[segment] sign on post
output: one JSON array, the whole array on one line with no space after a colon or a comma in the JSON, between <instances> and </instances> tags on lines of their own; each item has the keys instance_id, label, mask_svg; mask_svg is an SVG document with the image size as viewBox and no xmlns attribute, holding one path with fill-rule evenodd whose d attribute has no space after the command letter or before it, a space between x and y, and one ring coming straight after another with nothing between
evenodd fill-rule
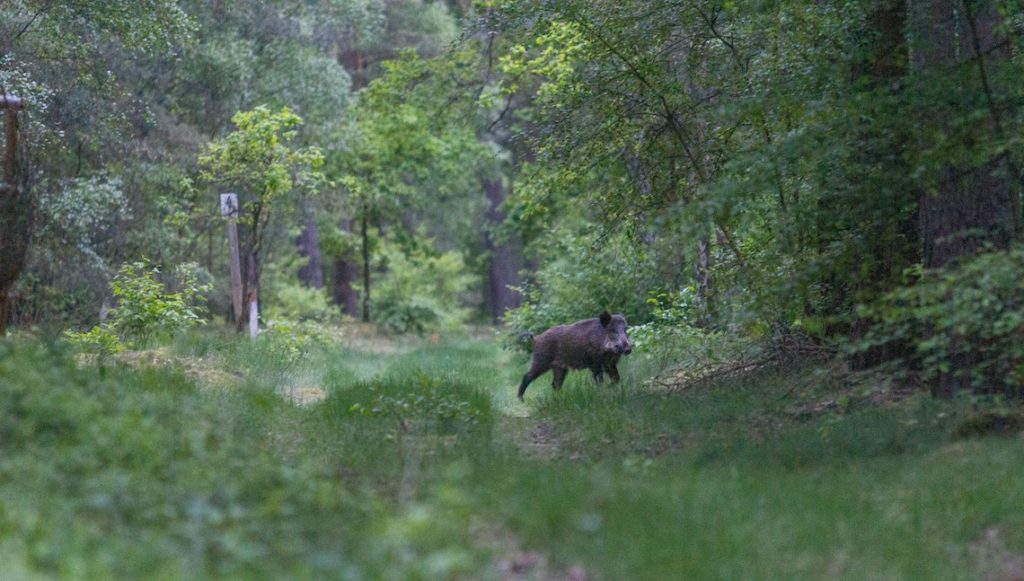
<instances>
[{"instance_id":1,"label":"sign on post","mask_svg":"<svg viewBox=\"0 0 1024 581\"><path fill-rule=\"evenodd\" d=\"M233 217L237 218L238 212L238 208L237 195L234 193L222 193L220 196L220 204L222 216L227 217Z\"/></svg>"}]
</instances>

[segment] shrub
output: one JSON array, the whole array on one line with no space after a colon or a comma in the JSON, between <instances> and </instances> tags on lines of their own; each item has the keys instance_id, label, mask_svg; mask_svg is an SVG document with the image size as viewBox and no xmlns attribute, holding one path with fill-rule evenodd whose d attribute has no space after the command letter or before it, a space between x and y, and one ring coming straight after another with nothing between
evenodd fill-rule
<instances>
[{"instance_id":1,"label":"shrub","mask_svg":"<svg viewBox=\"0 0 1024 581\"><path fill-rule=\"evenodd\" d=\"M313 321L301 321L279 320L269 320L264 330L260 333L259 341L266 343L269 354L289 364L295 363L312 349L318 346L325 346L331 343L331 336L323 326Z\"/></svg>"},{"instance_id":2,"label":"shrub","mask_svg":"<svg viewBox=\"0 0 1024 581\"><path fill-rule=\"evenodd\" d=\"M894 344L902 344L912 347L902 359L904 363L920 369L924 379L933 381L943 374L950 374L979 390L1020 391L1024 385L1024 279L1019 275L1024 269L1024 247L1018 246L1006 251L982 253L951 268L936 270L914 269L908 273L915 282L890 292L874 303L860 307L857 313L875 324L862 340L854 342L847 350L851 353L861 353L873 348Z\"/></svg>"},{"instance_id":3,"label":"shrub","mask_svg":"<svg viewBox=\"0 0 1024 581\"><path fill-rule=\"evenodd\" d=\"M300 257L295 247L277 253L277 258L266 266L260 293L262 314L269 319L293 321L310 321L327 322L336 316L338 310L336 306L330 304L326 288L309 288L296 278L296 273L308 263L308 258Z\"/></svg>"},{"instance_id":4,"label":"shrub","mask_svg":"<svg viewBox=\"0 0 1024 581\"><path fill-rule=\"evenodd\" d=\"M434 252L424 245L404 250L392 244L385 243L381 251L387 271L377 282L373 294L372 304L377 321L391 331L401 333L413 332L420 333L437 330L450 330L463 325L471 312L463 304L474 277L467 269L461 254L453 251L441 253Z\"/></svg>"},{"instance_id":5,"label":"shrub","mask_svg":"<svg viewBox=\"0 0 1024 581\"><path fill-rule=\"evenodd\" d=\"M193 264L180 265L175 271L173 278L178 291L170 292L159 279L160 270L144 260L122 265L109 287L118 305L110 311L109 322L84 333L70 331L64 334L73 343L101 353L109 353L120 349L120 341L129 344L144 344L156 334L170 335L185 328L204 323L200 315L203 310L199 304L203 298L201 293L209 289L209 283L199 283L200 270Z\"/></svg>"},{"instance_id":6,"label":"shrub","mask_svg":"<svg viewBox=\"0 0 1024 581\"><path fill-rule=\"evenodd\" d=\"M647 302L651 309L651 320L643 324L631 326L628 331L635 352L645 358L665 362L678 358L681 353L695 349L699 349L706 344L705 333L692 323L695 317L692 301L693 289L688 287L677 293L657 292L650 293Z\"/></svg>"},{"instance_id":7,"label":"shrub","mask_svg":"<svg viewBox=\"0 0 1024 581\"><path fill-rule=\"evenodd\" d=\"M515 332L528 331L536 333L556 325L596 316L605 309L624 314L632 326L650 320L650 307L645 300L650 289L655 288L652 265L622 236L616 235L600 240L594 235L577 236L564 231L551 245L558 247L546 251L553 254L536 273L534 281L524 284L518 289L523 299L521 306L506 312L505 323Z\"/></svg>"}]
</instances>

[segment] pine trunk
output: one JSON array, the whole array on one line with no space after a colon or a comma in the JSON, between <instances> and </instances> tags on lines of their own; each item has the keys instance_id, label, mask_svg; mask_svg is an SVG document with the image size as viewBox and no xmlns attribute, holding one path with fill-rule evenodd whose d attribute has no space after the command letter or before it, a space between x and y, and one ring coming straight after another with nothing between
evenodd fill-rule
<instances>
[{"instance_id":1,"label":"pine trunk","mask_svg":"<svg viewBox=\"0 0 1024 581\"><path fill-rule=\"evenodd\" d=\"M488 202L486 217L487 226L484 233L486 247L490 255L488 267L488 305L493 322L500 322L506 311L519 305L519 295L512 287L518 284L518 265L519 261L517 249L512 242L498 243L491 234L492 230L503 222L505 217L500 207L506 197L503 179L499 176L482 180L482 186Z\"/></svg>"},{"instance_id":2,"label":"pine trunk","mask_svg":"<svg viewBox=\"0 0 1024 581\"><path fill-rule=\"evenodd\" d=\"M307 210L304 221L303 229L296 240L299 256L307 259L306 263L299 269L297 274L301 283L308 288L320 289L324 287L323 266L319 245L319 235L315 219L312 212Z\"/></svg>"}]
</instances>

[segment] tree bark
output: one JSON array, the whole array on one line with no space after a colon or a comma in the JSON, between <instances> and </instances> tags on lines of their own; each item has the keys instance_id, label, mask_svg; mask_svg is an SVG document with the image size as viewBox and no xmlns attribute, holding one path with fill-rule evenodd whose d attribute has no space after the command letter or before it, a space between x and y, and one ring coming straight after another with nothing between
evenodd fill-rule
<instances>
[{"instance_id":1,"label":"tree bark","mask_svg":"<svg viewBox=\"0 0 1024 581\"><path fill-rule=\"evenodd\" d=\"M309 288L319 289L324 287L323 266L319 245L319 234L314 215L311 209L306 208L303 229L296 240L299 256L307 259L306 263L298 270L298 278L303 285Z\"/></svg>"},{"instance_id":2,"label":"tree bark","mask_svg":"<svg viewBox=\"0 0 1024 581\"><path fill-rule=\"evenodd\" d=\"M827 328L830 335L843 334L854 340L864 337L874 322L858 317L856 307L858 292L874 297L900 284L906 268L920 261L920 234L917 204L921 195L911 180L895 181L892 176L905 176L912 172L903 155L912 145L908 133L894 128L888 117L867 114L857 123L850 174L859 203L876 213L865 218L856 226L864 251L870 254L859 260L862 264L872 264L872 271L857 276L855 288L846 283L843 276L834 274L825 279L825 286L831 293L823 311L837 321ZM867 16L871 33L865 40L864 59L853 68L852 83L863 77L868 81L867 92L891 106L901 102L909 72L909 47L907 43L907 0L877 0ZM864 369L898 357L911 355L913 347L909 342L893 342L850 356L853 369ZM818 231L838 234L828 221L828 209L822 207L824 222ZM833 237L819 239L819 251L825 252ZM850 320L848 325L840 316L848 313Z\"/></svg>"},{"instance_id":3,"label":"tree bark","mask_svg":"<svg viewBox=\"0 0 1024 581\"><path fill-rule=\"evenodd\" d=\"M236 313L236 332L241 332L249 328L250 318L250 303L258 300L262 266L260 254L261 254L262 238L269 216L260 203L253 206L251 224L246 228L247 238L242 245L243 253L240 257L242 271L243 297L243 306L240 313Z\"/></svg>"},{"instance_id":4,"label":"tree bark","mask_svg":"<svg viewBox=\"0 0 1024 581\"><path fill-rule=\"evenodd\" d=\"M369 236L369 221L368 210L364 206L360 222L360 231L362 251L363 272L362 315L362 321L367 323L371 321L370 299L371 295L371 284Z\"/></svg>"},{"instance_id":5,"label":"tree bark","mask_svg":"<svg viewBox=\"0 0 1024 581\"><path fill-rule=\"evenodd\" d=\"M498 243L490 232L504 221L505 216L500 207L506 196L502 176L495 177L481 179L483 188L488 201L488 208L485 216L486 224L484 232L485 246L490 256L488 267L488 305L493 323L499 323L507 310L518 306L520 298L518 292L509 287L518 285L518 251L512 243Z\"/></svg>"},{"instance_id":6,"label":"tree bark","mask_svg":"<svg viewBox=\"0 0 1024 581\"><path fill-rule=\"evenodd\" d=\"M360 304L359 295L354 286L359 276L359 266L353 256L346 254L336 258L334 262L333 293L334 302L341 306L343 313L353 317L360 317ZM340 224L343 231L351 234L353 230L351 219L343 219Z\"/></svg>"},{"instance_id":7,"label":"tree bark","mask_svg":"<svg viewBox=\"0 0 1024 581\"><path fill-rule=\"evenodd\" d=\"M714 321L714 315L712 307L712 294L710 268L711 264L710 251L710 240L708 236L702 236L697 241L697 247L696 260L694 266L694 273L696 285L696 291L695 304L699 326L703 328L710 328Z\"/></svg>"},{"instance_id":8,"label":"tree bark","mask_svg":"<svg viewBox=\"0 0 1024 581\"><path fill-rule=\"evenodd\" d=\"M343 313L352 317L360 317L360 296L353 286L359 278L359 266L354 256L342 255L334 259L333 296L335 303L340 305ZM353 47L339 52L339 61L349 74L351 79L351 89L354 94L368 85L365 63L365 54L359 49ZM340 225L341 229L345 232L350 234L354 232L351 218L342 218ZM358 43L358 37L352 43Z\"/></svg>"},{"instance_id":9,"label":"tree bark","mask_svg":"<svg viewBox=\"0 0 1024 581\"><path fill-rule=\"evenodd\" d=\"M21 100L11 101L16 98L0 94L0 104L5 111L5 147L3 180L0 184L0 336L5 336L11 309L10 291L25 267L31 233L32 207L28 181L28 172L25 166L27 156L23 155L18 145L19 127L18 112L21 108Z\"/></svg>"}]
</instances>

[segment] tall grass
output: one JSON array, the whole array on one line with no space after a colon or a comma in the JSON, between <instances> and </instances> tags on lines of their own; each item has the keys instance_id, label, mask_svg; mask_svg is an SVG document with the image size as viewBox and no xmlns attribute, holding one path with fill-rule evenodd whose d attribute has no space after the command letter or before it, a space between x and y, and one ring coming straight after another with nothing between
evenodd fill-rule
<instances>
[{"instance_id":1,"label":"tall grass","mask_svg":"<svg viewBox=\"0 0 1024 581\"><path fill-rule=\"evenodd\" d=\"M306 346L297 354L279 344L205 332L179 338L169 348L181 364L158 368L81 364L60 349L32 343L0 343L0 577L151 577L500 578L502 563L524 549L545 554L549 569L525 570L524 576L560 575L575 565L600 578L922 578L965 578L1008 573L998 568L1024 552L1024 480L1017 475L1024 459L1024 441L1018 437L957 440L955 427L972 411L970 402L938 403L924 396L872 403L849 396L849 388L799 369L670 395L649 388L642 363L625 362L623 383L595 386L587 373L574 373L558 393L543 379L530 388L525 405L514 398L525 361L486 341L454 340L438 345L414 341L366 352L338 345ZM323 400L293 405L288 390L299 384L323 390ZM202 366L216 368L231 381L206 382ZM804 414L822 400L841 403Z\"/></svg>"}]
</instances>

